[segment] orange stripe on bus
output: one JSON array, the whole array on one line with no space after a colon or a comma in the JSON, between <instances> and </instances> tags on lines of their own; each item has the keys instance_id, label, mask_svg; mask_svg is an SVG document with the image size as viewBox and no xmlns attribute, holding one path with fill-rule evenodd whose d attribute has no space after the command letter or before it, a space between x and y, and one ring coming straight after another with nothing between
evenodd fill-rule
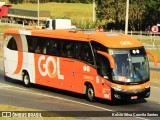
<instances>
[{"instance_id":1,"label":"orange stripe on bus","mask_svg":"<svg viewBox=\"0 0 160 120\"><path fill-rule=\"evenodd\" d=\"M23 53L19 51L18 52L18 60L17 64L18 62L17 67L15 71L14 74L18 74L21 70L23 62Z\"/></svg>"}]
</instances>

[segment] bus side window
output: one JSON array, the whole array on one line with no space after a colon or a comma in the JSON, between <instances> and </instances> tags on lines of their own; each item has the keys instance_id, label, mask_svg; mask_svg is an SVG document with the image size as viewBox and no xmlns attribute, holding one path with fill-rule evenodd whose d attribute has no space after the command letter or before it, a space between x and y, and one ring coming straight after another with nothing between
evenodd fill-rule
<instances>
[{"instance_id":1,"label":"bus side window","mask_svg":"<svg viewBox=\"0 0 160 120\"><path fill-rule=\"evenodd\" d=\"M28 47L28 52L34 53L36 48L35 47L35 42L37 41L35 36L31 36L27 35L26 36Z\"/></svg>"},{"instance_id":2,"label":"bus side window","mask_svg":"<svg viewBox=\"0 0 160 120\"><path fill-rule=\"evenodd\" d=\"M66 46L66 54L65 52L66 57L72 58L73 57L73 53L72 49L73 51L72 44L71 43L67 43Z\"/></svg>"},{"instance_id":3,"label":"bus side window","mask_svg":"<svg viewBox=\"0 0 160 120\"><path fill-rule=\"evenodd\" d=\"M107 52L107 48L101 44L97 42L93 41L91 41L91 43L95 53L96 53L97 50Z\"/></svg>"},{"instance_id":4,"label":"bus side window","mask_svg":"<svg viewBox=\"0 0 160 120\"><path fill-rule=\"evenodd\" d=\"M40 47L38 45L35 51L35 53L39 53L37 54L41 53Z\"/></svg>"},{"instance_id":5,"label":"bus side window","mask_svg":"<svg viewBox=\"0 0 160 120\"><path fill-rule=\"evenodd\" d=\"M90 44L84 44L83 51L85 51L83 59L87 62L93 64L93 58L90 46L88 45Z\"/></svg>"},{"instance_id":6,"label":"bus side window","mask_svg":"<svg viewBox=\"0 0 160 120\"><path fill-rule=\"evenodd\" d=\"M36 43L35 46L36 50L35 48L35 53L41 54L45 54L43 52L43 48L44 50L46 43L46 39L48 38L41 37L37 37Z\"/></svg>"},{"instance_id":7,"label":"bus side window","mask_svg":"<svg viewBox=\"0 0 160 120\"><path fill-rule=\"evenodd\" d=\"M53 39L49 39L51 40L47 40L46 47L46 53L49 55L58 56L58 41Z\"/></svg>"},{"instance_id":8,"label":"bus side window","mask_svg":"<svg viewBox=\"0 0 160 120\"><path fill-rule=\"evenodd\" d=\"M109 80L111 79L111 73L110 75L111 71L110 64L108 59L107 58L103 56L98 54L96 59L97 63L96 61L97 66L97 70L98 74L105 78Z\"/></svg>"},{"instance_id":9,"label":"bus side window","mask_svg":"<svg viewBox=\"0 0 160 120\"><path fill-rule=\"evenodd\" d=\"M84 61L91 64L94 64L93 56L92 53L91 48L88 42L82 42L81 45L82 47L80 49L80 58Z\"/></svg>"},{"instance_id":10,"label":"bus side window","mask_svg":"<svg viewBox=\"0 0 160 120\"><path fill-rule=\"evenodd\" d=\"M7 47L8 48L12 50L16 50L17 52L18 48L17 50L17 45L15 39L12 37L9 41Z\"/></svg>"},{"instance_id":11,"label":"bus side window","mask_svg":"<svg viewBox=\"0 0 160 120\"><path fill-rule=\"evenodd\" d=\"M62 44L61 48L61 52L62 50L61 55L63 57L74 58L74 41L68 41L70 40L67 41L66 39L64 42L63 40L61 46Z\"/></svg>"},{"instance_id":12,"label":"bus side window","mask_svg":"<svg viewBox=\"0 0 160 120\"><path fill-rule=\"evenodd\" d=\"M81 60L82 59L81 52L81 42L77 42L76 45L75 50L76 48L75 52L76 50L76 59L77 59Z\"/></svg>"}]
</instances>

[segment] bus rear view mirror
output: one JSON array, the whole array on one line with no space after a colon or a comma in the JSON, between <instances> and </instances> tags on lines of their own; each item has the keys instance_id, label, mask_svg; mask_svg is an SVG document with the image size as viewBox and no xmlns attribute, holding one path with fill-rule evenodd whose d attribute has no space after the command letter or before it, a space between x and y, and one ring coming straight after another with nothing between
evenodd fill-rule
<instances>
[{"instance_id":1,"label":"bus rear view mirror","mask_svg":"<svg viewBox=\"0 0 160 120\"><path fill-rule=\"evenodd\" d=\"M110 63L111 68L114 69L115 68L115 64L114 59L111 55L105 52L99 51L97 51L97 53L102 55L106 57L106 59L107 57Z\"/></svg>"},{"instance_id":2,"label":"bus rear view mirror","mask_svg":"<svg viewBox=\"0 0 160 120\"><path fill-rule=\"evenodd\" d=\"M158 58L155 54L148 50L146 50L146 53L152 57L154 61L154 66L157 66L158 60Z\"/></svg>"}]
</instances>

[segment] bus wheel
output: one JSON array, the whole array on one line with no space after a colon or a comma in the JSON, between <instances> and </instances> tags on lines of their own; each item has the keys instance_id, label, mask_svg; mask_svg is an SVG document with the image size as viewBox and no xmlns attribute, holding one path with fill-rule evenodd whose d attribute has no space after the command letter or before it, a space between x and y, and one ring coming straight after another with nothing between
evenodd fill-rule
<instances>
[{"instance_id":1,"label":"bus wheel","mask_svg":"<svg viewBox=\"0 0 160 120\"><path fill-rule=\"evenodd\" d=\"M28 74L29 73L24 73L23 78L23 85L26 87L30 87L30 78Z\"/></svg>"},{"instance_id":2,"label":"bus wheel","mask_svg":"<svg viewBox=\"0 0 160 120\"><path fill-rule=\"evenodd\" d=\"M94 90L92 86L93 85L88 85L86 91L86 96L87 100L91 101L91 102L95 101L95 95Z\"/></svg>"}]
</instances>

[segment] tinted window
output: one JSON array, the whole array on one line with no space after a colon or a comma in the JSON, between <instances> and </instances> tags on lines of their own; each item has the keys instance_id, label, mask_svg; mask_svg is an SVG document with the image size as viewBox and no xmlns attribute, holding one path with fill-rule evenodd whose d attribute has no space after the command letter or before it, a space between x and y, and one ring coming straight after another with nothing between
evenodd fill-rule
<instances>
[{"instance_id":1,"label":"tinted window","mask_svg":"<svg viewBox=\"0 0 160 120\"><path fill-rule=\"evenodd\" d=\"M96 60L98 74L105 78L109 80L111 80L111 73L110 75L111 71L110 64L108 59L105 57L99 54L97 56L97 59L98 57L97 62Z\"/></svg>"},{"instance_id":2,"label":"tinted window","mask_svg":"<svg viewBox=\"0 0 160 120\"><path fill-rule=\"evenodd\" d=\"M79 42L71 40L67 40L54 38L36 37L37 36L27 36L28 50L30 52L36 53L39 54L44 54L56 56L71 58L75 58L80 60L83 61L88 62L86 63L94 64L93 56L92 53L91 48L89 44L89 42Z\"/></svg>"},{"instance_id":3,"label":"tinted window","mask_svg":"<svg viewBox=\"0 0 160 120\"><path fill-rule=\"evenodd\" d=\"M37 41L37 37L33 36L26 36L27 41L28 45L28 52L30 52L34 53L36 48L36 46L35 46Z\"/></svg>"},{"instance_id":4,"label":"tinted window","mask_svg":"<svg viewBox=\"0 0 160 120\"><path fill-rule=\"evenodd\" d=\"M59 56L60 52L60 47L59 42L60 44L59 40L52 38L47 38L46 44L45 42L44 45L44 49L43 54L44 52L44 55L46 50L46 54L49 55Z\"/></svg>"},{"instance_id":5,"label":"tinted window","mask_svg":"<svg viewBox=\"0 0 160 120\"><path fill-rule=\"evenodd\" d=\"M75 47L75 42L70 40L64 40L66 41L62 40L61 43L61 55L62 57L75 58L75 52L74 47L75 49L74 45Z\"/></svg>"},{"instance_id":6,"label":"tinted window","mask_svg":"<svg viewBox=\"0 0 160 120\"><path fill-rule=\"evenodd\" d=\"M93 56L92 53L91 48L89 44L89 42L77 42L76 47L76 54L77 52L76 57L78 59L84 61L91 64L94 64Z\"/></svg>"},{"instance_id":7,"label":"tinted window","mask_svg":"<svg viewBox=\"0 0 160 120\"><path fill-rule=\"evenodd\" d=\"M39 54L44 54L58 56L59 54L60 49L59 45L59 41L53 38L38 37L34 36L27 36L28 50L30 52L36 53Z\"/></svg>"},{"instance_id":8,"label":"tinted window","mask_svg":"<svg viewBox=\"0 0 160 120\"><path fill-rule=\"evenodd\" d=\"M107 52L107 48L101 44L97 42L92 41L91 43L95 53L97 50L105 52Z\"/></svg>"},{"instance_id":9,"label":"tinted window","mask_svg":"<svg viewBox=\"0 0 160 120\"><path fill-rule=\"evenodd\" d=\"M17 45L15 39L12 37L9 41L7 47L8 48L12 50L17 50Z\"/></svg>"}]
</instances>

